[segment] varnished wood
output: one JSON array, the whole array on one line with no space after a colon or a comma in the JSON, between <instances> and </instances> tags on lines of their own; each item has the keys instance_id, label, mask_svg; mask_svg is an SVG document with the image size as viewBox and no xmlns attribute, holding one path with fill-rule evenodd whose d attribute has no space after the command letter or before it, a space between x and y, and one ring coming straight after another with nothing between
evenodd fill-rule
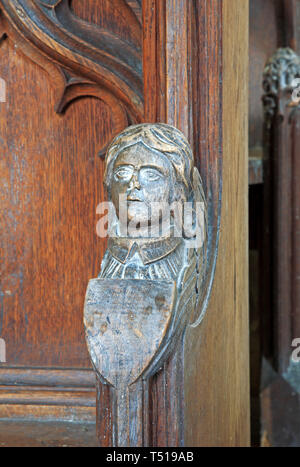
<instances>
[{"instance_id":1,"label":"varnished wood","mask_svg":"<svg viewBox=\"0 0 300 467\"><path fill-rule=\"evenodd\" d=\"M101 186L102 164L98 155L113 135L138 117L125 111L126 106L111 93L100 88L99 83L68 69L65 62L53 63L51 54L44 54L33 36L26 42L20 30L26 25L17 19L17 25L6 17L1 10L1 37L8 36L1 44L1 76L7 83L7 104L2 104L0 123L3 136L1 167L2 182L1 205L4 221L1 241L5 259L1 266L2 270L3 307L0 318L1 334L5 339L7 351L7 366L16 365L24 369L9 369L0 375L0 384L24 384L24 392L35 384L57 387L67 385L80 387L86 378L79 372L60 374L65 368L88 369L90 365L84 342L81 320L83 296L79 288L87 286L84 278L95 274L106 244L97 237L95 230L97 220L96 206L105 197ZM136 50L141 46L141 27L125 2L120 1L117 10L124 12L124 20L111 16L111 2L103 2L101 9L101 27L119 35ZM1 416L36 417L78 418L87 416L79 405L67 410L61 406L55 410L46 405L37 410L29 404L20 406L17 399L23 397L21 389L16 396L15 404L1 405ZM85 2L84 14L97 20L99 11L93 2ZM79 17L82 13L81 4L73 3L73 11ZM64 113L60 115L55 114L55 109ZM93 378L88 384L93 388ZM30 367L43 368L40 371Z\"/></svg>"},{"instance_id":2,"label":"varnished wood","mask_svg":"<svg viewBox=\"0 0 300 467\"><path fill-rule=\"evenodd\" d=\"M1 238L4 259L2 263L3 317L2 337L6 340L7 364L12 365L80 368L89 367L88 355L85 348L81 320L85 280L98 269L98 261L93 255L93 251L103 252L104 247L95 233L96 220L96 207L103 196L102 188L98 181L102 171L102 164L97 154L106 135L110 133L111 124L110 109L96 99L84 99L69 107L64 118L53 112L54 95L45 73L14 50L9 41L5 41L1 48L1 75L7 81L8 103L1 108L1 134L6 135L2 143L2 152L4 156L1 160L2 193L1 208L4 221ZM17 77L27 76L28 83L21 89ZM90 128L93 137L86 141L86 128ZM64 269L63 280L61 273Z\"/></svg>"},{"instance_id":3,"label":"varnished wood","mask_svg":"<svg viewBox=\"0 0 300 467\"><path fill-rule=\"evenodd\" d=\"M226 0L222 2L223 52L223 116L222 120L223 136L223 195L219 251L214 286L207 314L200 328L189 331L186 339L185 380L186 407L185 412L185 442L190 446L248 446L250 442L249 401L249 358L248 335L248 275L247 232L248 158L247 116L248 90L248 1ZM234 68L232 64L232 56L238 57Z\"/></svg>"},{"instance_id":4,"label":"varnished wood","mask_svg":"<svg viewBox=\"0 0 300 467\"><path fill-rule=\"evenodd\" d=\"M249 150L249 160L248 171L249 185L253 185L262 184L264 180L263 167L263 149L261 148L255 148L257 149Z\"/></svg>"},{"instance_id":5,"label":"varnished wood","mask_svg":"<svg viewBox=\"0 0 300 467\"><path fill-rule=\"evenodd\" d=\"M221 91L220 84L222 55L221 42L221 3L213 1L209 1L201 4L166 2L166 23L156 21L156 29L149 29L147 38L154 48L155 43L168 64L175 60L183 64L183 81L176 68L169 67L168 74L164 73L163 63L157 71L149 62L144 62L144 72L149 73L153 83L153 89L158 89L159 96L169 95L164 91L168 88L179 86L183 91L175 96L182 111L182 115L171 113L172 106L164 106L162 100L153 99L153 95L146 94L145 103L145 108L149 107L152 116L157 115L160 122L162 118L170 119L171 123L176 124L188 136L193 147L198 167L200 167L205 189L212 202L209 208L210 228L208 241L212 255L215 255L218 239L218 226L220 211L220 205L216 193L221 193L221 136L220 121L222 110L221 103ZM168 439L170 443L183 442L182 428L180 424L176 426L177 435L175 430L170 431L170 426L166 421L164 408L169 396L165 393L166 381L166 368L157 376L158 390L153 393L155 406L163 408L157 412L156 425L161 428L161 442L155 435L154 442L163 443ZM173 47L172 36L173 19L176 14L181 16L177 21L181 23L182 33L175 41L176 47ZM210 268L206 275L207 298L209 295L214 269L214 262L215 256L209 259ZM172 378L176 378L177 371L174 362L170 361L168 365L168 373ZM177 400L184 388L179 382L177 395L173 395ZM164 37L167 45L162 48L161 41ZM191 63L193 73L190 68L186 68L185 63ZM156 9L160 11L161 3L157 2ZM195 404L194 396L190 400L191 405ZM156 102L161 102L159 107ZM150 2L152 6L156 3Z\"/></svg>"},{"instance_id":6,"label":"varnished wood","mask_svg":"<svg viewBox=\"0 0 300 467\"><path fill-rule=\"evenodd\" d=\"M84 370L54 369L47 368L42 369L34 368L11 368L3 366L0 369L0 386L14 385L34 386L55 387L57 386L62 387L83 387L92 389L95 385L95 377L92 370Z\"/></svg>"},{"instance_id":7,"label":"varnished wood","mask_svg":"<svg viewBox=\"0 0 300 467\"><path fill-rule=\"evenodd\" d=\"M1 388L0 393L0 404L11 405L31 405L67 406L95 407L95 395L94 391L88 391L83 389L77 391L65 389L66 390L52 390L37 387L35 388L23 386L16 387L12 386L6 386L5 388Z\"/></svg>"},{"instance_id":8,"label":"varnished wood","mask_svg":"<svg viewBox=\"0 0 300 467\"><path fill-rule=\"evenodd\" d=\"M19 404L16 397L15 403L9 404L0 404L0 420L30 421L33 421L43 423L47 421L52 421L54 420L58 422L95 423L96 415L96 410L94 406L74 405L50 405L46 399L43 404L37 404L34 396L34 392L32 392L32 400L27 400L25 404ZM20 392L19 397L22 398L22 393Z\"/></svg>"},{"instance_id":9,"label":"varnished wood","mask_svg":"<svg viewBox=\"0 0 300 467\"><path fill-rule=\"evenodd\" d=\"M95 207L105 197L101 187L102 163L96 155L122 126L141 121L158 121L171 123L179 127L190 140L210 204L209 219L209 240L210 266L207 271L206 305L210 294L215 265L221 208L222 156L226 164L225 199L226 218L222 219L221 248L217 287L210 310L213 316L204 329L204 338L199 349L199 327L192 331L184 355L182 346L164 365L162 370L150 382L149 403L149 432L145 434L146 444L175 446L185 444L236 445L247 443L247 369L242 371L247 355L247 332L245 316L242 326L239 313L233 330L236 349L242 342L244 359L237 360L237 350L231 354L233 316L237 308L247 311L246 292L238 294L237 290L246 290L245 232L241 220L246 214L244 192L245 173L242 156L246 123L240 115L245 115L245 89L241 90L237 117L232 97L231 78L238 90L237 77L245 84L246 80L241 71L232 77L232 48L239 43L233 40L232 31L238 31L245 46L247 11L238 1L231 17L228 5L222 20L222 3L217 0L199 2L144 0L142 6L139 1L102 2L98 11L94 2L74 2L70 11L65 2L58 2L57 16L59 27L52 24L46 11L41 11L39 2L3 0L4 14L0 29L9 36L2 44L3 68L8 82L10 110L6 108L0 123L6 138L5 181L9 188L4 209L12 209L18 228L15 234L8 216L4 236L7 248L6 275L11 281L4 291L18 290L18 295L5 294L4 332L8 343L8 362L13 365L42 367L51 379L51 368L89 368L79 321L87 279L97 273L106 244L95 236ZM68 412L68 406L24 405L34 418L41 416L91 416L91 407L76 406ZM100 393L98 384L97 415L103 410L102 397L108 401L107 410L97 431L106 438L105 445L111 445L110 414L113 409L109 392ZM25 415L21 404L0 405L0 414ZM247 46L235 51L244 70ZM106 49L102 41L104 36L114 42L116 54ZM222 146L222 104L230 121L223 120L226 146ZM18 191L22 209L17 211L14 186L23 187ZM24 76L36 85L19 89ZM222 63L229 68L223 91ZM102 86L113 98L101 99ZM24 276L13 276L22 263ZM225 341L226 355L221 364L222 345ZM216 341L219 346L218 358L213 360ZM29 15L15 9L20 2ZM25 400L26 388L20 390L20 401ZM231 396L229 409L223 395ZM24 55L15 55L15 44ZM201 397L196 393L201 379ZM225 54L221 46L223 37L226 44ZM6 129L14 127L15 137ZM191 322L197 324L197 311ZM226 313L219 311L225 302ZM65 113L55 116L54 109ZM57 400L62 396L57 387ZM118 22L117 11L123 14ZM238 136L232 129L240 128ZM55 40L49 41L50 31ZM183 406L183 392L187 400ZM200 417L204 410L207 418Z\"/></svg>"},{"instance_id":10,"label":"varnished wood","mask_svg":"<svg viewBox=\"0 0 300 467\"><path fill-rule=\"evenodd\" d=\"M299 0L283 0L284 25L283 25L285 36L285 45L290 47L298 53L300 53L300 35L299 30L300 8L300 4Z\"/></svg>"},{"instance_id":11,"label":"varnished wood","mask_svg":"<svg viewBox=\"0 0 300 467\"><path fill-rule=\"evenodd\" d=\"M265 155L268 178L265 187L265 194L268 201L266 205L266 216L269 244L265 254L265 266L270 272L269 282L265 282L265 293L269 298L270 314L266 325L271 325L271 342L269 360L264 362L263 373L265 378L272 373L272 379L262 392L261 402L262 424L265 436L272 446L299 446L299 421L293 417L299 410L299 381L298 364L292 360L292 342L300 333L299 306L299 194L298 183L299 173L298 150L300 131L300 118L299 105L293 97L294 79L300 77L300 56L289 48L279 48L267 62L264 74L265 138ZM288 409L284 417L279 407L283 399ZM267 210L271 210L272 215L268 216Z\"/></svg>"},{"instance_id":12,"label":"varnished wood","mask_svg":"<svg viewBox=\"0 0 300 467\"><path fill-rule=\"evenodd\" d=\"M91 423L79 423L50 421L41 423L36 421L27 422L29 421L11 420L0 421L0 447L96 447L97 445L95 430L95 425Z\"/></svg>"},{"instance_id":13,"label":"varnished wood","mask_svg":"<svg viewBox=\"0 0 300 467\"><path fill-rule=\"evenodd\" d=\"M148 123L128 127L113 140L108 149L105 159L105 181L111 213L108 228L108 248L103 259L99 276L89 281L85 300L84 321L88 349L100 383L110 386L110 402L102 398L102 413L105 405L112 407L111 424L111 437L113 446L149 446L149 430L157 432L157 427L152 426L149 387L149 381L164 366L163 372L167 373L167 362L169 358L175 363L182 357L182 348L179 344L182 340L187 326L205 312L207 293L204 287L207 264L207 206L200 175L194 164L194 157L190 146L183 133L173 126L159 123L153 124ZM188 202L194 206L196 218L190 220L190 225L196 223L196 230L189 232L186 217L178 219L170 208L171 204L177 202L182 212ZM175 379L169 379L171 395L169 403L183 405L183 394ZM174 422L170 428L165 427L173 438L182 441L182 437L177 430L183 425L182 413L175 411L173 416ZM157 207L159 203L162 219L149 217L149 208L158 216ZM125 196L125 216L121 216L120 195ZM131 222L141 224L138 230L130 231ZM99 438L100 446L107 441L101 432ZM160 415L166 417L169 412L167 405ZM99 398L108 391L98 388ZM161 443L163 433L158 433L156 442ZM156 227L163 232L157 236L152 229ZM96 422L102 425L102 416ZM172 358L174 352L178 358Z\"/></svg>"},{"instance_id":14,"label":"varnished wood","mask_svg":"<svg viewBox=\"0 0 300 467\"><path fill-rule=\"evenodd\" d=\"M108 28L100 29L77 18L69 9L69 1L61 0L53 6L42 8L39 1L35 3L25 0L2 0L2 7L3 16L8 23L7 27L16 39L26 36L25 47L31 49L30 56L34 59L36 53L42 53L43 58L55 64L58 71L65 69L70 70L82 79L89 79L99 84L109 90L126 103L133 114L141 117L143 106L142 98L141 63L140 49L123 40ZM56 22L51 19L50 10L57 20ZM79 50L85 56L83 61L79 52ZM18 43L22 47L24 40ZM126 10L127 6L122 2Z\"/></svg>"},{"instance_id":15,"label":"varnished wood","mask_svg":"<svg viewBox=\"0 0 300 467\"><path fill-rule=\"evenodd\" d=\"M261 81L261 76L266 62L277 47L285 46L284 40L283 19L284 21L283 4L282 0L251 0L249 3L249 17L250 21L249 40L249 58L250 62L249 75L249 148L252 150L262 150L263 146L263 111L261 99L262 94Z\"/></svg>"}]
</instances>

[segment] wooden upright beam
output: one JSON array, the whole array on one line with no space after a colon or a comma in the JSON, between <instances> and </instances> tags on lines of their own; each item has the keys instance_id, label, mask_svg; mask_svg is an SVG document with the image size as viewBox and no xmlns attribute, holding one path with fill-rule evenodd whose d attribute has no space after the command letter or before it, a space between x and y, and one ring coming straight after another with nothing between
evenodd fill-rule
<instances>
[{"instance_id":1,"label":"wooden upright beam","mask_svg":"<svg viewBox=\"0 0 300 467\"><path fill-rule=\"evenodd\" d=\"M223 194L219 252L214 287L208 311L200 326L189 327L184 341L182 374L184 378L184 388L180 387L180 374L175 377L175 370L179 364L171 361L154 380L153 405L157 407L155 420L161 428L155 439L158 444L180 440L178 428L183 423L183 444L191 446L248 446L250 441L249 404L248 275L248 204L248 103L248 1L208 0L201 2L164 1L166 19L157 13L163 4L159 1L150 0L143 3L156 9L156 15L151 11L156 25L154 29L147 27L146 44L152 40L152 56L160 66L155 68L149 61L144 60L144 76L156 91L155 96L145 90L146 121L153 118L178 126L187 136L193 146L195 158L201 173L210 205L210 247L215 254L218 241L220 217L220 205L216 198L216 193L222 194L219 186L223 164ZM184 393L184 406L180 423L174 423L176 434L168 423L168 435L165 428L166 407L170 408L176 399L169 384L177 379L177 396ZM214 261L210 260L213 268L209 272L213 278ZM158 41L165 37L164 46ZM156 97L160 94L165 100ZM165 391L168 387L168 394L166 398ZM161 52L162 61L158 60Z\"/></svg>"},{"instance_id":2,"label":"wooden upright beam","mask_svg":"<svg viewBox=\"0 0 300 467\"><path fill-rule=\"evenodd\" d=\"M222 208L218 257L212 294L206 316L200 327L189 331L186 339L185 368L185 441L188 446L248 446L250 442L249 359L248 283L248 97L248 0L224 0L214 4L222 3L222 20L220 16L218 22L222 24L222 61L223 69L222 92L223 96L220 101L214 99L210 92L206 95L207 103L206 112L223 107L221 122L223 133L223 173ZM206 19L209 23L206 55L209 61L214 52L216 22L213 26L214 10L208 6L215 2L200 2L207 11ZM201 140L202 151L209 151L213 146L207 147L207 140ZM211 88L214 77L208 74L207 85Z\"/></svg>"}]
</instances>

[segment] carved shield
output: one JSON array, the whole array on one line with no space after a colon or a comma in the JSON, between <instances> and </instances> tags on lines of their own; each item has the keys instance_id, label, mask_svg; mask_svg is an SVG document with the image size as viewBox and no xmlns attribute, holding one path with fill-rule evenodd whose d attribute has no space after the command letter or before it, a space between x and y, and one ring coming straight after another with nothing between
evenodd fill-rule
<instances>
[{"instance_id":1,"label":"carved shield","mask_svg":"<svg viewBox=\"0 0 300 467\"><path fill-rule=\"evenodd\" d=\"M133 383L148 367L152 359L159 349L170 323L172 311L176 300L176 286L174 282L127 279L93 279L89 281L85 301L84 320L87 343L94 367L105 380L116 388Z\"/></svg>"}]
</instances>

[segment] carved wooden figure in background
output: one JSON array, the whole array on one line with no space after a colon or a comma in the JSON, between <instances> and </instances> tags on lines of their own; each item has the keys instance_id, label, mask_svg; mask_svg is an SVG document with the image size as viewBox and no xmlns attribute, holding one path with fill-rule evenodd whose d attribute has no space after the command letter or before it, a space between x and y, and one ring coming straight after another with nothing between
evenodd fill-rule
<instances>
[{"instance_id":1,"label":"carved wooden figure in background","mask_svg":"<svg viewBox=\"0 0 300 467\"><path fill-rule=\"evenodd\" d=\"M102 262L99 277L89 281L85 302L84 319L87 343L93 365L102 384L109 385L114 395L112 430L112 438L114 446L136 446L147 445L146 427L147 421L147 379L158 371L182 339L184 332L201 297L201 288L206 264L206 203L198 170L194 165L193 155L189 144L183 134L175 128L165 124L141 124L129 127L116 137L108 148L105 161L105 182L112 209L109 218L109 234L108 247Z\"/></svg>"}]
</instances>

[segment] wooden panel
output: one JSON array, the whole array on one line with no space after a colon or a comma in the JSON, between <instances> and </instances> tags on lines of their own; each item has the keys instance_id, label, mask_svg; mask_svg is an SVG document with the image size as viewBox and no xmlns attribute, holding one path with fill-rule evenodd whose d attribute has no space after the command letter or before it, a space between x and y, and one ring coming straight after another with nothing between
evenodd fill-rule
<instances>
[{"instance_id":1,"label":"wooden panel","mask_svg":"<svg viewBox=\"0 0 300 467\"><path fill-rule=\"evenodd\" d=\"M111 132L112 123L110 109L101 101L90 98L83 99L67 109L65 116L54 114L54 95L46 75L41 69L17 52L9 42L5 40L1 49L1 75L7 83L7 104L1 104L1 134L6 136L1 141L2 156L1 163L1 206L3 222L1 241L3 261L1 266L3 302L3 324L1 336L6 340L7 364L12 365L90 367L83 335L82 312L85 289L89 277L97 274L105 243L96 236L96 206L104 197L102 183L102 163L97 154L97 149Z\"/></svg>"},{"instance_id":2,"label":"wooden panel","mask_svg":"<svg viewBox=\"0 0 300 467\"><path fill-rule=\"evenodd\" d=\"M11 405L36 405L63 406L67 407L72 406L91 407L95 407L95 392L82 389L82 390L75 391L72 389L60 389L52 390L36 387L38 388L8 386L8 387L0 389L0 404Z\"/></svg>"},{"instance_id":3,"label":"wooden panel","mask_svg":"<svg viewBox=\"0 0 300 467\"><path fill-rule=\"evenodd\" d=\"M268 356L270 361L264 361L262 376L265 381L261 395L261 408L263 433L262 444L268 443L272 446L299 446L299 388L300 380L299 365L293 355L293 340L299 336L300 328L299 300L300 296L299 277L300 252L299 247L299 175L300 107L291 94L294 79L300 77L300 58L291 48L280 48L270 58L264 72L265 136L265 147L266 165L268 177L265 186L265 197L267 201L265 211L266 227L264 257L266 270L270 271L265 282L265 298L270 302L264 322L264 337L270 331L271 336ZM284 411L280 410L284 405Z\"/></svg>"},{"instance_id":4,"label":"wooden panel","mask_svg":"<svg viewBox=\"0 0 300 467\"><path fill-rule=\"evenodd\" d=\"M0 447L96 447L95 425L90 423L77 423L52 421L40 423L36 421L31 422L11 420L9 421L0 421Z\"/></svg>"},{"instance_id":5,"label":"wooden panel","mask_svg":"<svg viewBox=\"0 0 300 467\"><path fill-rule=\"evenodd\" d=\"M6 343L7 365L89 368L90 364L83 335L82 312L85 290L88 278L97 275L106 242L96 236L96 206L104 197L102 178L102 162L97 155L106 145L113 135L128 125L127 114L118 97L123 93L126 101L132 104L130 121L135 121L136 116L133 109L143 105L137 96L141 85L139 56L141 52L141 25L139 19L140 6L138 2L115 1L113 5L107 1L72 2L73 16L66 1L57 2L55 27L47 18L54 2L23 2L22 7L16 8L15 2L4 0L1 4L1 38L4 31L8 37L1 45L1 77L5 80L7 89L7 102L2 104L0 120L3 157L1 161L1 207L4 224L1 240L2 264L0 334ZM107 36L111 39L113 45L108 45ZM109 90L102 87L107 82ZM51 61L55 54L55 66ZM120 88L128 86L127 92Z\"/></svg>"},{"instance_id":6,"label":"wooden panel","mask_svg":"<svg viewBox=\"0 0 300 467\"><path fill-rule=\"evenodd\" d=\"M138 12L141 11L141 7L138 7L138 2L136 2L136 10L130 8L125 0L91 0L72 0L71 7L74 12L77 16L91 24L95 24L102 28L108 29L134 44L137 48L141 48L141 25L138 19L135 15L134 11Z\"/></svg>"},{"instance_id":7,"label":"wooden panel","mask_svg":"<svg viewBox=\"0 0 300 467\"><path fill-rule=\"evenodd\" d=\"M1 386L17 385L20 386L42 386L45 388L53 388L57 386L61 387L86 388L93 389L95 386L95 376L92 370L85 370L55 369L21 368L8 368L4 366L0 370L0 382Z\"/></svg>"},{"instance_id":8,"label":"wooden panel","mask_svg":"<svg viewBox=\"0 0 300 467\"><path fill-rule=\"evenodd\" d=\"M209 201L209 257L204 312L209 297L217 250L221 192L222 110L224 106L224 186L225 204L223 208L220 254L214 294L207 318L200 327L189 330L186 341L185 376L186 412L184 441L182 427L183 373L181 349L165 364L163 370L150 381L150 407L148 444L158 445L248 445L248 385L247 260L247 165L246 156L247 136L247 3L212 0L200 2L144 0L144 58L142 83L139 26L139 2L118 0L114 3L131 23L130 33L121 17L120 22L111 20L112 3L101 1L102 16L95 9L96 2L73 2L73 9L78 16L99 25L105 17L114 34L109 37L118 44L117 35L122 32L122 50L117 47L110 55L110 44L102 30L70 17L66 0L58 2L57 17L62 23L54 28L56 40L51 40L50 2L45 19L39 6L24 0L25 10L31 12L28 18L23 9L15 10L14 1L1 0L6 15L29 40L29 54L57 76L61 73L66 79L54 94L43 72L20 56L5 42L7 62L3 62L11 97L2 120L2 126L8 136L2 147L6 152L4 186L7 190L5 209L11 211L6 220L5 247L9 252L6 275L12 282L5 285L3 296L8 310L3 316L3 336L7 341L8 364L53 367L89 367L82 332L82 308L87 279L97 275L105 244L95 236L95 205L103 199L102 182L102 162L96 157L98 140L100 148L116 127L107 104L87 98L68 106L64 117L55 115L52 108L62 109L72 96L85 96L91 79L101 95L103 83L118 101L122 100L119 123L141 121L143 112L146 121L166 121L179 127L191 140ZM12 407L0 406L3 413L25 414L20 406L26 402L36 416L43 413L66 417L68 408L65 404L67 384L55 391L36 386L36 398L30 398L25 386L19 391L10 391L9 376L1 396ZM90 414L92 392L78 388L71 398L78 413ZM98 412L107 406L106 417L110 414L112 400L105 387L102 394L98 391ZM111 444L108 420L104 418L100 429L107 444ZM18 88L23 76L28 76L35 87ZM224 38L224 80L221 73L222 49L222 27ZM38 33L31 26L33 21L39 22ZM134 20L127 6L133 4ZM38 49L50 57L41 59ZM222 82L224 86L223 102L221 97ZM144 83L144 105L141 92ZM82 8L89 3L91 10ZM33 408L40 402L39 411ZM78 79L80 87L73 86Z\"/></svg>"},{"instance_id":9,"label":"wooden panel","mask_svg":"<svg viewBox=\"0 0 300 467\"><path fill-rule=\"evenodd\" d=\"M247 104L248 96L248 2L237 0L223 0L223 107L223 141L224 145L223 162L223 194L220 241L216 272L212 295L207 314L200 328L189 330L186 340L185 372L185 391L186 399L185 430L186 446L249 446L249 391L248 304L247 216L248 172Z\"/></svg>"},{"instance_id":10,"label":"wooden panel","mask_svg":"<svg viewBox=\"0 0 300 467\"><path fill-rule=\"evenodd\" d=\"M209 268L206 275L206 288L200 310L196 310L192 322L197 323L204 315L209 294L211 281L213 277L218 235L218 225L220 210L222 166L221 161L222 148L220 123L222 111L221 100L221 88L222 84L221 71L222 52L221 43L221 3L217 0L209 0L205 2L179 2L172 0L163 3L153 0L143 2L145 19L144 52L144 77L149 86L145 88L145 114L148 121L165 121L178 127L189 139L194 149L195 160L201 174L209 203ZM183 408L181 404L183 397L183 372L189 373L189 365L180 366L182 348L178 345L177 354L164 365L163 370L156 375L150 383L150 402L151 406L150 419L153 425L150 435L150 445L167 446L188 445L189 439L184 439L183 424L188 425L188 421L183 421ZM198 409L195 392L188 392L190 405ZM162 19L165 13L166 21Z\"/></svg>"},{"instance_id":11,"label":"wooden panel","mask_svg":"<svg viewBox=\"0 0 300 467\"><path fill-rule=\"evenodd\" d=\"M72 406L58 405L48 405L48 402L42 405L36 403L32 404L28 403L24 404L13 403L15 404L0 404L0 420L14 420L19 421L21 420L25 422L30 420L38 422L53 421L59 422L63 421L80 423L81 422L94 423L96 418L96 412L95 407L76 405Z\"/></svg>"}]
</instances>

